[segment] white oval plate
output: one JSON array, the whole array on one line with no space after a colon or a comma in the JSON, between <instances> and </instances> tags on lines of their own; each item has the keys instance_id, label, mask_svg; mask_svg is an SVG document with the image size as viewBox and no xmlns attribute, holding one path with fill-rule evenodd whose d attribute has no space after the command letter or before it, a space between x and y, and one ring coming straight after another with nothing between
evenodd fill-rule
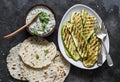
<instances>
[{"instance_id":1,"label":"white oval plate","mask_svg":"<svg viewBox=\"0 0 120 82\"><path fill-rule=\"evenodd\" d=\"M85 67L82 63L81 61L75 61L71 58L69 58L66 54L62 39L61 33L62 25L64 25L68 20L69 22L72 12L79 12L83 9L87 10L89 14L95 17L96 17L97 20L100 26L101 22L102 24L102 20L101 19L95 11L89 7L85 5L79 4L77 4L68 9L66 13L64 15L59 26L58 35L58 44L61 52L66 60L68 61L73 65L79 68L86 69L90 70L88 69L94 69L99 67L99 65L98 67L96 63L93 67L89 68ZM109 52L109 37L107 33L107 36L104 42L107 49L107 52ZM103 63L104 63L106 59L106 55L105 55L103 47L102 48L101 54L104 56L102 56L103 58Z\"/></svg>"}]
</instances>

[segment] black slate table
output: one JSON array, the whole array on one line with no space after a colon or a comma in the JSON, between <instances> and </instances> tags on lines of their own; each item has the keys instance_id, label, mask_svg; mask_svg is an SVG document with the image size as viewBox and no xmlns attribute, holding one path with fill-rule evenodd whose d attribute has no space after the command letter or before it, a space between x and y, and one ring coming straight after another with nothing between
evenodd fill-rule
<instances>
[{"instance_id":1,"label":"black slate table","mask_svg":"<svg viewBox=\"0 0 120 82\"><path fill-rule=\"evenodd\" d=\"M30 36L28 32L25 30L20 33L14 37L8 40L4 40L2 39L4 35L8 34L14 31L20 27L24 24L24 16L26 12L32 5L37 4L46 4L51 7L52 7L55 12L56 12L58 23L57 27L54 33L48 37L46 38L50 41L54 41L57 46L58 46L57 39L58 27L63 15L67 10L69 8L73 5L76 4L84 4L92 8L97 12L104 22L109 32L110 42L110 53L114 63L114 66L112 67L108 67L107 63L105 62L102 67L100 67L94 70L86 70L80 69L76 67L72 66L71 67L70 73L66 79L65 82L119 82L120 80L120 8L120 0L0 0L0 82L22 82L12 78L9 74L6 64L6 57L8 54L9 49L21 42L25 39Z\"/></svg>"}]
</instances>

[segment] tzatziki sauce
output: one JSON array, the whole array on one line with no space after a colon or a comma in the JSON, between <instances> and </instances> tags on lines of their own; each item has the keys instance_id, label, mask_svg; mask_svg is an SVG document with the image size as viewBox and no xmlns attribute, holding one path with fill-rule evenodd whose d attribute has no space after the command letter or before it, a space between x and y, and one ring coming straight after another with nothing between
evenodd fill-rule
<instances>
[{"instance_id":1,"label":"tzatziki sauce","mask_svg":"<svg viewBox=\"0 0 120 82\"><path fill-rule=\"evenodd\" d=\"M44 35L51 31L55 26L55 22L56 24L54 15L51 11L51 10L44 6L37 6L33 8L28 12L28 13L26 17L26 23L29 23L33 16L38 13L40 12L40 14L32 24L30 25L29 26L28 30L34 34L37 35Z\"/></svg>"}]
</instances>

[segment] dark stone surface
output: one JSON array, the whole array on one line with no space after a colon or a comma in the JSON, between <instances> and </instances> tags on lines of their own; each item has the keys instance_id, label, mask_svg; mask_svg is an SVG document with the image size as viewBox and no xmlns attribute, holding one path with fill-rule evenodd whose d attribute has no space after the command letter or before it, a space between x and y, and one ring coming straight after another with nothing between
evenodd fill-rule
<instances>
[{"instance_id":1,"label":"dark stone surface","mask_svg":"<svg viewBox=\"0 0 120 82\"><path fill-rule=\"evenodd\" d=\"M65 81L66 82L119 82L120 80L120 38L120 8L120 0L0 0L0 82L23 82L13 79L9 74L6 65L6 57L8 54L9 49L21 42L29 36L30 36L26 30L23 31L14 37L8 40L2 40L3 36L10 33L14 31L20 27L24 24L24 21L23 21L25 13L29 8L31 6L34 4L43 3L41 4L46 4L51 7L53 8L53 9L56 13L58 19L58 23L60 22L62 17L68 8L75 4L83 4L87 5L95 10L100 16L103 20L105 24L108 29L110 38L110 53L114 63L114 66L112 67L108 67L107 63L105 62L102 67L97 68L99 69L91 70L85 70L77 68L78 67L71 66L70 74L69 75ZM50 36L46 38L50 41L54 41L56 45L58 45L57 40L57 35L58 29L56 29L54 33Z\"/></svg>"}]
</instances>

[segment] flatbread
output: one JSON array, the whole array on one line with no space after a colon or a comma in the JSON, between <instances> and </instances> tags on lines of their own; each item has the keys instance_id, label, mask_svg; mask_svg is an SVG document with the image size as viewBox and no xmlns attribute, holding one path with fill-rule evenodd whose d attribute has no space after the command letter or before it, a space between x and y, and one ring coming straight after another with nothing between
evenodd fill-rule
<instances>
[{"instance_id":1,"label":"flatbread","mask_svg":"<svg viewBox=\"0 0 120 82\"><path fill-rule=\"evenodd\" d=\"M49 42L46 40L42 38L38 37L31 37L27 39L22 43L20 50L20 53L19 54L23 61L23 62L31 67L36 68L41 68L46 66L49 65L56 55L56 47L54 43L53 42Z\"/></svg>"},{"instance_id":2,"label":"flatbread","mask_svg":"<svg viewBox=\"0 0 120 82\"><path fill-rule=\"evenodd\" d=\"M41 69L42 68L38 69L35 69L28 66L23 63L21 63L21 67L23 72L23 74L29 82L64 82L64 81L68 74L70 70L70 64L63 58L59 52L57 52L57 54L55 58L52 63L48 66Z\"/></svg>"},{"instance_id":3,"label":"flatbread","mask_svg":"<svg viewBox=\"0 0 120 82\"><path fill-rule=\"evenodd\" d=\"M55 82L64 82L65 78L68 76L70 69L70 63L65 60L62 55L59 51L57 51L57 55L54 60L53 62L54 62L55 67L57 67L57 75L54 81Z\"/></svg>"},{"instance_id":4,"label":"flatbread","mask_svg":"<svg viewBox=\"0 0 120 82\"><path fill-rule=\"evenodd\" d=\"M23 77L22 72L20 67L20 63L21 61L18 55L18 52L21 44L18 44L18 45L14 47L10 50L9 55L8 54L6 61L7 59L7 66L11 76L16 79L22 80L26 80L24 76Z\"/></svg>"},{"instance_id":5,"label":"flatbread","mask_svg":"<svg viewBox=\"0 0 120 82\"><path fill-rule=\"evenodd\" d=\"M23 63L20 64L22 69L23 74L29 82L53 82L56 77L57 74L56 73L57 68L52 65L49 65L43 68L35 69L37 68L31 68L31 67L26 65Z\"/></svg>"},{"instance_id":6,"label":"flatbread","mask_svg":"<svg viewBox=\"0 0 120 82\"><path fill-rule=\"evenodd\" d=\"M20 55L22 49L21 49L23 45L28 44L29 42L29 46L31 44L35 44L34 42L35 41L30 41L34 39L30 37L31 38L26 39L23 43L19 44L11 49L9 55L7 57L7 66L11 76L15 78L15 79L24 80L28 80L30 82L64 82L64 81L68 74L70 70L70 63L69 63L64 59L60 53L61 52L56 51L55 53L56 53L55 57L52 59L49 65L46 65L41 68L34 68L24 63L19 55ZM49 45L49 41L48 43L46 40L45 41L42 39L39 39L43 41L38 41L42 44L46 44L47 42ZM29 47L30 46L25 47L28 49ZM36 43L36 45L40 46L37 43ZM35 40L36 38L34 37ZM52 50L52 47L51 48Z\"/></svg>"}]
</instances>

